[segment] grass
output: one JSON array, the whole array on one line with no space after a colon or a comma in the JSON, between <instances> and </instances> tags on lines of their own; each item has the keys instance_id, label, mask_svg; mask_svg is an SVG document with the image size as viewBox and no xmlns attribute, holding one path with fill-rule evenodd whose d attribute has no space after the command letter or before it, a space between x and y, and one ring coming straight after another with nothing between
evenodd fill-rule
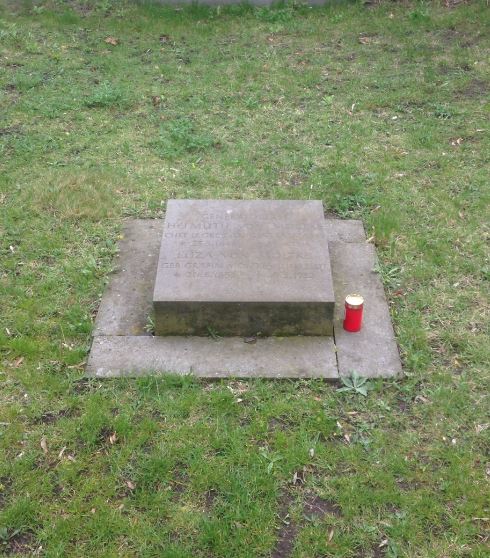
<instances>
[{"instance_id":1,"label":"grass","mask_svg":"<svg viewBox=\"0 0 490 558\"><path fill-rule=\"evenodd\" d=\"M488 555L488 451L489 276L489 13L485 1L448 8L441 3L384 3L370 7L346 3L311 10L287 4L273 9L133 6L120 2L6 2L0 10L0 381L0 554L29 556L248 557L483 557ZM227 381L208 383L186 378L92 381L82 378L96 308L114 262L124 217L162 217L167 198L322 199L326 209L346 218L361 218L376 247L406 373L402 380L367 382L367 395L316 381Z\"/></svg>"}]
</instances>

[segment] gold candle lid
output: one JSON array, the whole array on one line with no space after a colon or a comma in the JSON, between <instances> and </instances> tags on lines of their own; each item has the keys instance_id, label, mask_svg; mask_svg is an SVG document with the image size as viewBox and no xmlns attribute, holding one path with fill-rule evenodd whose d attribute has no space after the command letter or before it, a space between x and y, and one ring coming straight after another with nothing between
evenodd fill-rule
<instances>
[{"instance_id":1,"label":"gold candle lid","mask_svg":"<svg viewBox=\"0 0 490 558\"><path fill-rule=\"evenodd\" d=\"M364 301L363 297L359 294L350 294L345 297L345 302L348 308L357 309L358 309L363 306Z\"/></svg>"}]
</instances>

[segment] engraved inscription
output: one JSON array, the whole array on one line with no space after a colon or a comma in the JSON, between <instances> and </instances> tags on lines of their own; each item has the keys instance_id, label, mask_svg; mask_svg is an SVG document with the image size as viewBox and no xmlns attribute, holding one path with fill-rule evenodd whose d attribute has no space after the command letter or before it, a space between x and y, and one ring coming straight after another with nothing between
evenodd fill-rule
<instances>
[{"instance_id":1,"label":"engraved inscription","mask_svg":"<svg viewBox=\"0 0 490 558\"><path fill-rule=\"evenodd\" d=\"M320 201L239 200L168 200L153 299L155 311L155 330L157 335L208 336L210 326L224 336L250 336L260 331L265 335L331 335L334 298L322 207Z\"/></svg>"},{"instance_id":2,"label":"engraved inscription","mask_svg":"<svg viewBox=\"0 0 490 558\"><path fill-rule=\"evenodd\" d=\"M313 240L323 239L323 227L317 224L304 225L296 223L292 230L286 219L284 222L255 218L248 215L246 222L237 211L225 208L221 211L197 212L193 215L193 219L175 218L166 221L163 239L172 243L176 248L171 259L161 262L161 269L173 270L175 277L191 279L240 279L246 278L259 282L264 280L281 281L308 281L313 280L326 269L326 264L312 260L307 250ZM283 235L294 237L294 242L283 245L278 241ZM250 251L243 248L250 246Z\"/></svg>"}]
</instances>

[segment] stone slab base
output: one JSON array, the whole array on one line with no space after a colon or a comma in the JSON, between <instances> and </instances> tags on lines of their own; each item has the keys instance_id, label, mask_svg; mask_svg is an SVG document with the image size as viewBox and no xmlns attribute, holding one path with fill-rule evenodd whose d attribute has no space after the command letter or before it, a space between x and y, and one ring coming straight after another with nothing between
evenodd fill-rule
<instances>
[{"instance_id":1,"label":"stone slab base","mask_svg":"<svg viewBox=\"0 0 490 558\"><path fill-rule=\"evenodd\" d=\"M243 338L167 337L154 337L147 332L152 306L153 287L157 266L163 220L145 220L133 219L126 222L117 265L101 302L95 325L93 342L86 368L86 375L98 377L136 376L165 373L190 374L205 378L235 377L240 378L258 377L265 378L322 378L333 380L353 372L366 377L393 377L401 374L402 369L383 287L379 275L375 272L376 256L374 247L366 242L362 222L328 219L325 223L330 253L335 294L337 302L334 324L334 337L291 337L258 339L252 343L246 343ZM361 332L352 334L342 330L343 300L348 292L360 292L365 297L364 323Z\"/></svg>"},{"instance_id":2,"label":"stone slab base","mask_svg":"<svg viewBox=\"0 0 490 558\"><path fill-rule=\"evenodd\" d=\"M170 371L180 374L189 374L206 378L236 377L285 378L337 378L338 374L333 337L291 337L258 339L253 343L246 343L243 338L234 337L215 340L203 337L180 337L96 336L92 346L90 368L92 373L98 377L131 376L144 375L151 371Z\"/></svg>"},{"instance_id":3,"label":"stone slab base","mask_svg":"<svg viewBox=\"0 0 490 558\"><path fill-rule=\"evenodd\" d=\"M335 293L338 302L335 307L334 326L335 342L337 349L338 366L340 375L351 375L353 370L363 377L386 377L399 375L401 371L401 364L383 286L379 276L374 270L376 259L375 247L368 243L329 242ZM342 326L344 315L344 306L342 302L349 293L361 293L365 301L362 328L360 332L352 333L345 331Z\"/></svg>"}]
</instances>

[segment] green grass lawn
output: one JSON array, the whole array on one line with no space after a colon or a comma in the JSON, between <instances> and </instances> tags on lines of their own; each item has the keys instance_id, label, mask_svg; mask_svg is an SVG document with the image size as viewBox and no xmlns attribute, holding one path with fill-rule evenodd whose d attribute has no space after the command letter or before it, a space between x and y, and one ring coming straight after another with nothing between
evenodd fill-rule
<instances>
[{"instance_id":1,"label":"green grass lawn","mask_svg":"<svg viewBox=\"0 0 490 558\"><path fill-rule=\"evenodd\" d=\"M344 3L325 8L228 9L132 7L120 2L51 2L35 6L3 0L0 23L0 554L56 557L271 557L275 558L366 557L488 557L489 531L489 305L490 13L485 0L449 9L442 3L388 3L373 7ZM326 209L344 218L362 218L371 242L375 242L406 375L396 381L370 381L368 395L337 391L338 386L318 381L226 381L211 383L185 378L91 381L82 378L96 310L114 262L125 217L162 217L168 198L321 199Z\"/></svg>"}]
</instances>

